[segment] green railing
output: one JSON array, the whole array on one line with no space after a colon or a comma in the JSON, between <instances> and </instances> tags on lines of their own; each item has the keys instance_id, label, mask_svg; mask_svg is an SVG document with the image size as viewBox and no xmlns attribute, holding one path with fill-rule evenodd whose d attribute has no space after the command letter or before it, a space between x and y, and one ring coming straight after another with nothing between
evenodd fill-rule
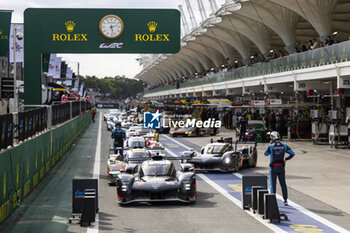
<instances>
[{"instance_id":1,"label":"green railing","mask_svg":"<svg viewBox=\"0 0 350 233\"><path fill-rule=\"evenodd\" d=\"M191 87L202 85L227 81L244 78L276 73L313 67L321 66L334 63L347 61L350 57L350 41L346 41L338 44L296 54L289 55L284 57L271 60L267 62L257 63L250 66L242 67L227 72L223 72L193 80L190 80L180 84L180 88ZM167 90L176 89L176 85L169 85L164 87L146 91L145 94L154 93Z\"/></svg>"}]
</instances>

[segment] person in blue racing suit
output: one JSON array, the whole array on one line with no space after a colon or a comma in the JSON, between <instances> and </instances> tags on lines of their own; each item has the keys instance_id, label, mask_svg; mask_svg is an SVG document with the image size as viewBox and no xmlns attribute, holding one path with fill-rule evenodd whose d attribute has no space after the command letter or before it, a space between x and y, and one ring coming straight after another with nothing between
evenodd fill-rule
<instances>
[{"instance_id":1,"label":"person in blue racing suit","mask_svg":"<svg viewBox=\"0 0 350 233\"><path fill-rule=\"evenodd\" d=\"M114 138L114 150L115 154L118 154L118 151L123 160L124 158L123 152L124 140L126 139L126 135L124 130L121 127L121 123L117 122L115 126L115 129L112 130L112 134L111 136L113 140ZM117 149L118 147L122 149Z\"/></svg>"},{"instance_id":2,"label":"person in blue racing suit","mask_svg":"<svg viewBox=\"0 0 350 233\"><path fill-rule=\"evenodd\" d=\"M288 200L288 195L285 177L285 165L286 161L292 159L295 154L287 145L280 142L280 136L278 132L275 131L270 134L271 141L270 144L266 150L264 154L266 156L270 156L270 187L271 185L270 193L276 193L276 188L277 176L281 187L284 201L284 205L288 205L287 198ZM290 155L285 158L285 153L287 153Z\"/></svg>"}]
</instances>

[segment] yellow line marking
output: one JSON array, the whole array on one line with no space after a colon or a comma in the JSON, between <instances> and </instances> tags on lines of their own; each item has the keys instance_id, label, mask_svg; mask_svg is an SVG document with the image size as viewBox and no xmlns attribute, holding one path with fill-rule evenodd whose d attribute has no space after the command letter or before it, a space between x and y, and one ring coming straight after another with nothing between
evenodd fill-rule
<instances>
[{"instance_id":1,"label":"yellow line marking","mask_svg":"<svg viewBox=\"0 0 350 233\"><path fill-rule=\"evenodd\" d=\"M235 191L233 192L240 192L241 194L242 190L242 185L240 184L229 184L227 185Z\"/></svg>"}]
</instances>

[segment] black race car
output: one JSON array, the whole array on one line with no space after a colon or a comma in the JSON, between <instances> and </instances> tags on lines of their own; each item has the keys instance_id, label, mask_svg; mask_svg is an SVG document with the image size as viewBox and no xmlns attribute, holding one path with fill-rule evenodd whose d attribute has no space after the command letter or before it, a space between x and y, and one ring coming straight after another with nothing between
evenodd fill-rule
<instances>
[{"instance_id":1,"label":"black race car","mask_svg":"<svg viewBox=\"0 0 350 233\"><path fill-rule=\"evenodd\" d=\"M117 183L117 194L118 200L120 205L136 202L151 202L166 201L195 202L197 198L196 189L196 178L192 164L180 164L180 169L177 171L172 161L163 156L158 155L151 158L153 160L144 161L141 165L129 164L126 168L121 170L122 173L118 176Z\"/></svg>"},{"instance_id":2,"label":"black race car","mask_svg":"<svg viewBox=\"0 0 350 233\"><path fill-rule=\"evenodd\" d=\"M256 165L257 156L256 143L252 145L246 145L249 143L245 143L245 145L239 148L238 147L239 142L235 142L235 147L233 149L232 138L228 138L224 139L222 138L215 142L213 141L201 149L200 154L198 154L193 151L187 151L183 152L183 156L190 157L192 158L186 162L193 164L197 171L219 171L223 172L238 171L244 166L251 167L255 167Z\"/></svg>"}]
</instances>

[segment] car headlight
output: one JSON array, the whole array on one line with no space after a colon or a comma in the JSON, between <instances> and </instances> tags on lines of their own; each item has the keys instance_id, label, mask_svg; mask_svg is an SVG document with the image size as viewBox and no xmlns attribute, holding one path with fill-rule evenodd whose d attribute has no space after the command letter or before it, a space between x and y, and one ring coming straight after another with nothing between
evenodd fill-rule
<instances>
[{"instance_id":1,"label":"car headlight","mask_svg":"<svg viewBox=\"0 0 350 233\"><path fill-rule=\"evenodd\" d=\"M226 164L230 164L231 162L231 158L230 157L226 157L225 159L224 157L224 163Z\"/></svg>"}]
</instances>

